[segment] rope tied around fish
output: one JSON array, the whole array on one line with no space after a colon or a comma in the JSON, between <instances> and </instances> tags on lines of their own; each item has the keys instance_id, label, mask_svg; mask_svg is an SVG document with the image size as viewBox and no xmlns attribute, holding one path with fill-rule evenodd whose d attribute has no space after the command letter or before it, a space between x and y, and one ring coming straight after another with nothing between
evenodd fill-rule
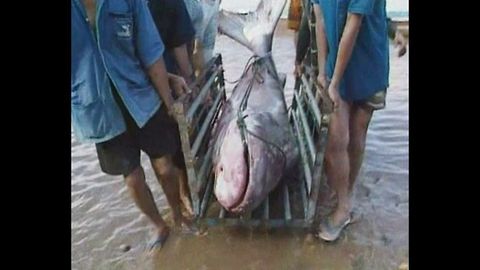
<instances>
[{"instance_id":1,"label":"rope tied around fish","mask_svg":"<svg viewBox=\"0 0 480 270\"><path fill-rule=\"evenodd\" d=\"M247 128L245 120L248 116L243 114L246 109L249 97L255 81L261 84L264 82L264 78L259 72L259 68L258 61L266 57L271 56L268 54L262 57L254 55L250 57L240 77L237 82L251 69L253 69L253 74L252 78L249 83L244 95L241 101L237 115L237 125L240 131L241 140L244 147L244 154L247 167L249 167L249 155L247 139L247 134L251 135L260 140L266 144L272 146L278 150L281 154L283 159L283 168L286 169L287 158L285 153L282 148L278 145L256 134ZM250 61L255 60L252 62Z\"/></svg>"}]
</instances>

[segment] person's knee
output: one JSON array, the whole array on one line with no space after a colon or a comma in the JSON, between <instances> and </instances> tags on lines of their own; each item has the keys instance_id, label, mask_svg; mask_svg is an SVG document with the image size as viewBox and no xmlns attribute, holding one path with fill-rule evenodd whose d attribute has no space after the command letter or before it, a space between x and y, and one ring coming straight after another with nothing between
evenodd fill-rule
<instances>
[{"instance_id":1,"label":"person's knee","mask_svg":"<svg viewBox=\"0 0 480 270\"><path fill-rule=\"evenodd\" d=\"M369 116L365 116L365 118L363 119L359 119L352 124L351 128L349 146L349 152L354 153L360 154L364 151L366 140L367 132L369 121Z\"/></svg>"},{"instance_id":2,"label":"person's knee","mask_svg":"<svg viewBox=\"0 0 480 270\"><path fill-rule=\"evenodd\" d=\"M129 175L125 176L125 182L127 186L128 187L135 190L142 189L145 184L145 179L142 167L140 166L139 166L130 173Z\"/></svg>"},{"instance_id":3,"label":"person's knee","mask_svg":"<svg viewBox=\"0 0 480 270\"><path fill-rule=\"evenodd\" d=\"M175 171L175 167L172 159L170 156L166 156L152 161L154 168L155 171L158 176L163 178L165 177L169 177L173 175Z\"/></svg>"},{"instance_id":4,"label":"person's knee","mask_svg":"<svg viewBox=\"0 0 480 270\"><path fill-rule=\"evenodd\" d=\"M344 116L344 112L338 111L335 116L331 118L329 129L328 139L327 146L327 152L331 152L346 151L348 146L349 140L349 135L350 137L349 131L348 118Z\"/></svg>"},{"instance_id":5,"label":"person's knee","mask_svg":"<svg viewBox=\"0 0 480 270\"><path fill-rule=\"evenodd\" d=\"M350 136L351 144L354 146L363 146L365 143L367 132L372 114L372 112L370 111L360 111L358 112L362 114L357 115L354 117L352 117L352 121L350 124Z\"/></svg>"}]
</instances>

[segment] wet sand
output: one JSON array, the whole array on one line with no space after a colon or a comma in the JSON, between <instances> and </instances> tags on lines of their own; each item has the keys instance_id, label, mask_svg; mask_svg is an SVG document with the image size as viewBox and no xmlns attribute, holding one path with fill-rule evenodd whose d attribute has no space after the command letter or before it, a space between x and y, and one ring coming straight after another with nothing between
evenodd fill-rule
<instances>
[{"instance_id":1,"label":"wet sand","mask_svg":"<svg viewBox=\"0 0 480 270\"><path fill-rule=\"evenodd\" d=\"M220 227L210 228L207 236L195 237L172 234L165 247L152 257L147 257L145 251L148 242L154 234L148 221L134 205L128 194L121 177L114 177L103 174L99 167L94 146L78 144L72 133L72 204L72 236L72 269L369 269L399 269L400 264L408 262L408 217L409 213L408 176L408 84L408 52L403 58L397 58L395 52L391 46L390 88L388 92L386 109L374 113L368 134L364 164L359 177L353 202L356 210L363 215L358 222L350 226L336 244L327 244L316 240L310 241L305 232L296 230L274 230L270 231ZM285 28L285 23L281 20L274 41L273 55L279 72L287 73L286 100L291 101L293 86L293 64L295 52L292 33ZM237 80L252 53L223 35L217 38L217 51L223 54L226 80ZM147 179L160 210L168 220L169 212L165 196L155 178L147 157L142 153L142 164L145 169ZM132 248L124 253L121 245L127 245ZM233 87L227 83L229 91Z\"/></svg>"}]
</instances>

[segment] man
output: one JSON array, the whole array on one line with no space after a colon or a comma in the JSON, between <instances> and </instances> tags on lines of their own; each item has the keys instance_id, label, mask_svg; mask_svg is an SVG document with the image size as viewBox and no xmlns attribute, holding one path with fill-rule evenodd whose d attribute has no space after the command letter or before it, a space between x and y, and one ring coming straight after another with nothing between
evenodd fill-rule
<instances>
[{"instance_id":1,"label":"man","mask_svg":"<svg viewBox=\"0 0 480 270\"><path fill-rule=\"evenodd\" d=\"M168 72L182 76L189 85L195 81L195 76L188 51L188 47L194 38L195 32L189 15L183 1L173 0L149 0L149 7L154 21L160 35L165 46L163 57L165 61L166 68ZM180 176L180 197L185 211L190 216L194 216L190 195L190 190L188 184L188 180L185 167L182 166Z\"/></svg>"},{"instance_id":2,"label":"man","mask_svg":"<svg viewBox=\"0 0 480 270\"><path fill-rule=\"evenodd\" d=\"M333 241L337 239L342 231L351 221L351 204L350 200L355 181L362 163L368 126L374 110L382 109L385 105L385 96L388 85L389 65L389 59L385 0L314 0L317 25L318 59L319 67L318 84L327 91L334 104L334 110L331 116L325 156L326 160L326 173L329 183L338 198L336 207L332 213L320 223L318 236L325 241Z\"/></svg>"},{"instance_id":3,"label":"man","mask_svg":"<svg viewBox=\"0 0 480 270\"><path fill-rule=\"evenodd\" d=\"M309 25L310 7L310 0L303 0L302 4L303 6L303 10L301 20L298 31L296 49L296 53L294 74L297 78L303 70L304 63L305 64L309 65L309 61L306 57L307 51L310 45L310 29ZM392 20L391 18L387 18L388 37L393 41L394 45L397 49L397 56L401 57L406 54L407 48L407 42L405 37L399 30L396 24Z\"/></svg>"},{"instance_id":4,"label":"man","mask_svg":"<svg viewBox=\"0 0 480 270\"><path fill-rule=\"evenodd\" d=\"M178 140L178 132L175 121L172 117L173 99L170 86L174 88L178 96L186 91L186 84L180 77L167 73L162 57L164 46L144 0L71 0L71 7L71 45L71 75L72 123L78 141L96 143L98 157L102 171L111 175L123 175L130 194L135 203L156 227L157 234L151 248L160 248L169 236L169 228L160 215L151 192L145 181L145 175L140 162L140 150L146 152L150 158L152 166L172 209L175 225L191 229L191 222L180 212L178 177L183 161Z\"/></svg>"}]
</instances>

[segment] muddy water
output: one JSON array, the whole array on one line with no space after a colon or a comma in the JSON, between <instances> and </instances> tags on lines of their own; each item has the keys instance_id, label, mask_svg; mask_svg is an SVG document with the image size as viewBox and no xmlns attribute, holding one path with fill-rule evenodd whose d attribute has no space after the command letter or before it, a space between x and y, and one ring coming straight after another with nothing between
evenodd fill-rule
<instances>
[{"instance_id":1,"label":"muddy water","mask_svg":"<svg viewBox=\"0 0 480 270\"><path fill-rule=\"evenodd\" d=\"M292 230L274 230L270 231L216 227L209 230L207 236L195 237L173 234L162 251L151 257L146 256L145 250L147 242L151 239L153 231L147 220L133 204L120 177L107 176L100 172L94 146L78 144L72 133L72 181L72 225L72 269L368 269L399 269L400 264L408 262L408 116L408 52L403 58L397 58L391 49L390 87L387 98L387 108L374 114L368 134L365 161L358 181L353 203L361 218L347 229L345 234L336 244L327 244L316 241L310 241L304 232ZM274 42L273 54L278 70L288 74L286 89L287 100L291 99L293 86L292 67L295 53L291 34L281 21ZM249 51L222 35L218 40L217 50L223 55L226 78L231 81L238 79L250 55ZM153 174L146 155L141 157L146 176L160 210L168 219L169 213L165 197ZM130 246L130 251L124 252L124 245ZM226 84L230 90L232 85Z\"/></svg>"}]
</instances>

